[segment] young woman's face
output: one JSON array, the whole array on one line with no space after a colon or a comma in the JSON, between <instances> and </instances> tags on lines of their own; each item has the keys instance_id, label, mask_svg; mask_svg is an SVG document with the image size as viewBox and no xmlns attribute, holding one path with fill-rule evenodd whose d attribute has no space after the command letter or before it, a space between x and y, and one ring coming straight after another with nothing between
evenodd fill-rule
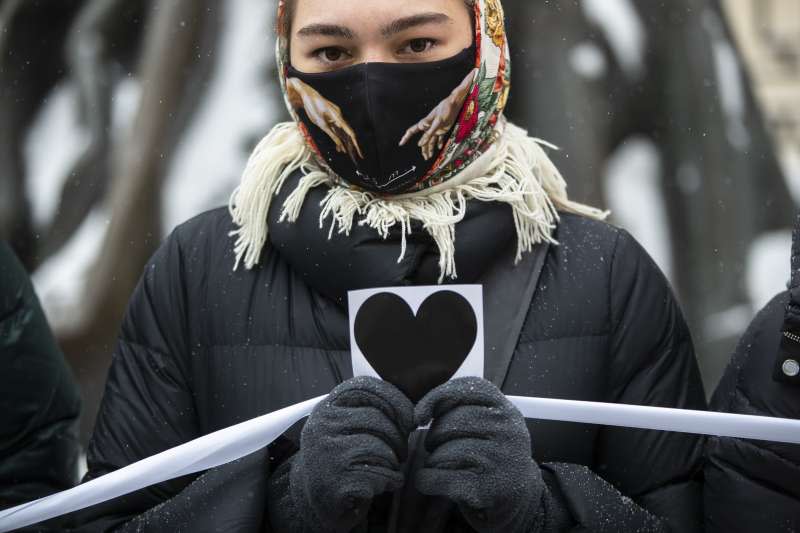
<instances>
[{"instance_id":1,"label":"young woman's face","mask_svg":"<svg viewBox=\"0 0 800 533\"><path fill-rule=\"evenodd\" d=\"M448 58L471 46L473 41L472 15L463 0L294 0L294 11L291 23L290 49L292 65L299 71L310 73L331 71L355 64L368 62L405 63L437 61Z\"/></svg>"}]
</instances>

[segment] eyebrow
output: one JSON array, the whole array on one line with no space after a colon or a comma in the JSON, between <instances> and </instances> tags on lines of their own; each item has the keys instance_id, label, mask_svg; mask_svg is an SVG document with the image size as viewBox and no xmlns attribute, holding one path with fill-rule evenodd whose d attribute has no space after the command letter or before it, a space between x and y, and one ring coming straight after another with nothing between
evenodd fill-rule
<instances>
[{"instance_id":1,"label":"eyebrow","mask_svg":"<svg viewBox=\"0 0 800 533\"><path fill-rule=\"evenodd\" d=\"M444 13L430 12L402 18L396 20L382 28L381 32L384 37L390 37L396 34L415 27L428 24L442 24L453 21L450 17Z\"/></svg>"},{"instance_id":2,"label":"eyebrow","mask_svg":"<svg viewBox=\"0 0 800 533\"><path fill-rule=\"evenodd\" d=\"M453 20L444 13L431 12L427 13L422 13L398 19L385 26L380 30L384 38L387 38L412 28L428 24L444 24ZM319 23L315 23L306 26L297 31L297 35L306 37L313 36L338 37L351 40L356 37L356 32L347 27L335 24Z\"/></svg>"},{"instance_id":3,"label":"eyebrow","mask_svg":"<svg viewBox=\"0 0 800 533\"><path fill-rule=\"evenodd\" d=\"M311 24L300 29L297 33L300 36L315 36L338 37L351 40L355 38L355 32L348 28L343 26L332 24L326 24L319 23L315 24Z\"/></svg>"}]
</instances>

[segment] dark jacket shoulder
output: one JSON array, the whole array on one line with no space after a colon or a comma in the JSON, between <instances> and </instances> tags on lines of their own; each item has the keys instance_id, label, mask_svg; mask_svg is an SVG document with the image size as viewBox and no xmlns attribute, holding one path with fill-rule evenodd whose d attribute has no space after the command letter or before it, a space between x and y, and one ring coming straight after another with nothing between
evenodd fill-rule
<instances>
[{"instance_id":1,"label":"dark jacket shoulder","mask_svg":"<svg viewBox=\"0 0 800 533\"><path fill-rule=\"evenodd\" d=\"M80 398L77 386L51 331L27 273L10 248L0 241L0 392L0 494L0 508L23 503L72 486L76 481L76 465L80 448L77 436L77 424L80 413Z\"/></svg>"},{"instance_id":2,"label":"dark jacket shoulder","mask_svg":"<svg viewBox=\"0 0 800 533\"><path fill-rule=\"evenodd\" d=\"M541 305L555 303L560 304L549 311L561 316L561 320L551 320L550 331L540 331L539 336L556 337L572 334L601 336L613 334L627 319L636 320L636 316L631 313L632 308L650 318L651 322L644 325L654 334L659 327L658 318L665 318L680 327L676 331L681 338L689 336L669 282L659 267L638 241L627 231L607 222L563 212L554 235L557 244L551 245L537 296L533 303L533 312L543 312ZM559 323L564 331L555 331Z\"/></svg>"},{"instance_id":3,"label":"dark jacket shoulder","mask_svg":"<svg viewBox=\"0 0 800 533\"><path fill-rule=\"evenodd\" d=\"M233 271L236 264L235 246L237 238L234 233L238 228L234 222L227 207L218 207L195 216L175 228L162 245L162 250L154 256L153 261L162 260L169 256L167 250L171 249L178 254L183 264L185 275L189 278L195 278L210 281L209 275L226 276ZM259 262L259 266L269 265L274 258L273 249L268 239L262 250ZM236 278L249 272L242 263L235 270L238 274Z\"/></svg>"},{"instance_id":4,"label":"dark jacket shoulder","mask_svg":"<svg viewBox=\"0 0 800 533\"><path fill-rule=\"evenodd\" d=\"M707 531L799 531L800 525L800 448L796 445L731 438L713 437L707 443L705 474L705 499ZM711 406L714 410L729 413L800 419L800 388L773 380L773 371L780 345L789 291L778 295L759 312L738 343L728 367L713 396Z\"/></svg>"},{"instance_id":5,"label":"dark jacket shoulder","mask_svg":"<svg viewBox=\"0 0 800 533\"><path fill-rule=\"evenodd\" d=\"M775 381L772 376L782 336L782 328L789 297L788 291L775 296L756 316L738 343L728 367L712 398L712 407L719 411L791 418L800 418L800 388Z\"/></svg>"}]
</instances>

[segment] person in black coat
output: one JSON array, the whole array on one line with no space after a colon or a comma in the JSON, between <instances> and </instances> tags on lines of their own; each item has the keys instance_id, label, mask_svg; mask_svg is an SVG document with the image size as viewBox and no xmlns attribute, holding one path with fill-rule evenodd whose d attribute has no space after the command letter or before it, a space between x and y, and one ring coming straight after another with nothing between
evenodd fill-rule
<instances>
[{"instance_id":1,"label":"person in black coat","mask_svg":"<svg viewBox=\"0 0 800 533\"><path fill-rule=\"evenodd\" d=\"M64 358L52 334L26 271L7 243L0 241L0 509L12 507L71 487L78 482L78 460L80 449L77 426L81 407L79 392Z\"/></svg>"},{"instance_id":2,"label":"person in black coat","mask_svg":"<svg viewBox=\"0 0 800 533\"><path fill-rule=\"evenodd\" d=\"M72 518L78 531L342 531L395 532L662 531L700 531L702 520L700 474L703 439L694 435L524 419L505 394L700 409L707 407L689 331L665 277L631 235L602 221L603 213L568 200L565 183L538 141L503 119L510 69L499 0L338 1L299 0L279 3L279 69L294 122L277 125L255 150L229 208L207 212L177 228L151 260L130 302L89 450L87 481L189 440L312 397L331 393L304 422L258 453L199 475L176 479L80 512ZM485 376L448 381L414 402L389 382L352 375L346 301L348 290L377 287L455 283L482 284L485 303Z\"/></svg>"},{"instance_id":3,"label":"person in black coat","mask_svg":"<svg viewBox=\"0 0 800 533\"><path fill-rule=\"evenodd\" d=\"M357 252L359 240L313 238L318 231L313 219L286 229L288 238L267 246L258 269L230 273L234 254L227 233L234 228L225 209L204 214L177 229L153 259L133 297L114 358L99 418L88 452L89 480L191 439L330 391L351 377L346 309L322 292L336 289L335 281L321 285L308 282L326 251L342 246L324 269L332 279L352 253L388 275L414 275L414 264L395 265L396 241L380 242L368 255ZM555 234L560 245L549 247L540 278L507 367L487 353L489 367L498 367L492 381L507 394L703 409L705 404L689 333L664 278L650 258L625 231L578 216L564 214ZM541 475L570 522L591 529L608 523L607 530L624 531L628 518L644 524L657 515L663 525L644 528L658 531L670 524L678 531L699 531L701 490L695 476L700 466L702 439L693 435L527 420L532 456L541 467ZM265 512L271 474L301 443L295 440L202 475L174 480L88 510L79 522L81 531L161 531L181 524L188 531L260 531L263 523L275 520ZM427 505L443 524L424 529L420 523L397 531L458 531L459 513L445 500L432 500ZM491 231L468 249L476 261L513 266L513 247L508 241L501 260L494 257ZM487 224L511 225L510 213L496 210L473 215ZM433 525L419 507L405 505L403 511ZM292 531L283 523L273 523L274 531ZM490 306L487 315L502 309Z\"/></svg>"},{"instance_id":4,"label":"person in black coat","mask_svg":"<svg viewBox=\"0 0 800 533\"><path fill-rule=\"evenodd\" d=\"M800 531L800 446L796 445L731 438L713 438L708 440L705 479L706 530L710 532ZM791 265L792 275L789 289L773 298L757 315L739 342L724 376L713 395L711 408L721 412L800 419L800 217L794 231Z\"/></svg>"}]
</instances>

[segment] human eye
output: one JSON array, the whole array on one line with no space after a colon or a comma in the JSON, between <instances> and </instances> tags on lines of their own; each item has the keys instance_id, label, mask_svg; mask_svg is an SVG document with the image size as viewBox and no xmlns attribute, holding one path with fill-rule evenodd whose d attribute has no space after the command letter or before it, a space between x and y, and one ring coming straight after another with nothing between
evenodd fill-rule
<instances>
[{"instance_id":1,"label":"human eye","mask_svg":"<svg viewBox=\"0 0 800 533\"><path fill-rule=\"evenodd\" d=\"M424 55L431 51L434 47L438 45L438 41L436 39L426 38L417 38L407 41L399 51L399 55Z\"/></svg>"},{"instance_id":2,"label":"human eye","mask_svg":"<svg viewBox=\"0 0 800 533\"><path fill-rule=\"evenodd\" d=\"M326 47L315 50L311 55L319 62L328 67L333 67L338 66L348 61L351 56L348 51L340 47Z\"/></svg>"}]
</instances>

